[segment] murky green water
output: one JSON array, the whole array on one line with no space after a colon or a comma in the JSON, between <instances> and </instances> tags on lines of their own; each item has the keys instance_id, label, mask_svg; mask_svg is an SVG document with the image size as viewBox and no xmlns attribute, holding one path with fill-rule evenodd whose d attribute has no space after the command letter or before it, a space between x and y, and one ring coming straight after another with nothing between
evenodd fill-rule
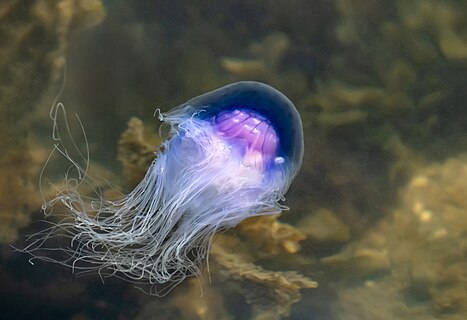
<instances>
[{"instance_id":1,"label":"murky green water","mask_svg":"<svg viewBox=\"0 0 467 320\"><path fill-rule=\"evenodd\" d=\"M0 136L0 189L0 299L3 319L426 319L467 319L467 114L467 4L462 1L421 0L405 1L338 0L248 1L193 1L5 0L0 3ZM303 167L286 196L289 210L278 219L252 221L218 236L212 247L210 279L188 279L163 298L149 296L117 277L101 279L95 274L77 277L66 267L38 260L28 263L29 255L16 253L10 245L24 249L27 235L47 227L40 209L43 202L39 190L39 175L53 146L50 110L56 97L65 105L76 145L75 156L87 148L76 114L85 129L93 174L131 191L147 162L130 161L158 142L156 108L166 111L200 94L239 80L258 80L278 88L295 103L304 121L305 153ZM121 136L133 116L143 120L145 131L140 147L122 157ZM42 193L47 200L57 193L47 182L59 185L69 165L55 156L46 170ZM54 246L64 246L58 238ZM313 289L312 280L320 285Z\"/></svg>"}]
</instances>

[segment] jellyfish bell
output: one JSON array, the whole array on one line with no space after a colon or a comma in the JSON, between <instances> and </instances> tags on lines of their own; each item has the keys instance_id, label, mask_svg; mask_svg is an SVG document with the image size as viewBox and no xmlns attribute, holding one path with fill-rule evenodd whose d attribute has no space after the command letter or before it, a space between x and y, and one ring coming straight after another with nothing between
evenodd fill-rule
<instances>
[{"instance_id":1,"label":"jellyfish bell","mask_svg":"<svg viewBox=\"0 0 467 320\"><path fill-rule=\"evenodd\" d=\"M68 257L58 262L73 267L75 271L97 271L101 274L117 275L135 282L157 285L166 284L170 289L189 275L200 275L200 265L207 255L210 243L216 232L233 227L248 217L278 213L285 209L281 202L293 179L299 171L303 155L303 135L300 117L292 102L276 89L258 82L238 82L194 98L166 113L162 113L159 118L170 127L169 135L141 182L129 193L116 200L90 199L80 195L78 188L68 188L59 192L55 199L45 202L43 210L47 211L58 203L63 204L72 218L71 222L56 223L49 229L36 235L31 245L24 250L34 255L38 249L57 250L46 247L47 238L54 237L59 233L69 241L68 247L62 250ZM163 294L155 287L153 294L159 295Z\"/></svg>"},{"instance_id":2,"label":"jellyfish bell","mask_svg":"<svg viewBox=\"0 0 467 320\"><path fill-rule=\"evenodd\" d=\"M199 118L203 119L207 119L219 117L222 119L222 115L231 113L237 111L247 110L268 121L272 126L280 140L278 143L278 155L287 159L287 163L286 167L291 170L290 174L292 179L297 173L301 166L304 148L303 141L303 132L301 120L298 112L294 105L284 94L270 86L263 83L251 81L243 81L228 85L213 91L201 95L190 100L178 107L172 112L176 112L181 109L187 108L193 112L199 110L203 110L199 114Z\"/></svg>"}]
</instances>

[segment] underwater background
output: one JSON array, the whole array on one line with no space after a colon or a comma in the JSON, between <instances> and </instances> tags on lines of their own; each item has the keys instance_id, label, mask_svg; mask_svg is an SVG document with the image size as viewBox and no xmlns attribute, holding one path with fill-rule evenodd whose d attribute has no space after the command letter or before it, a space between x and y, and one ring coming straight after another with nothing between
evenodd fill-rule
<instances>
[{"instance_id":1,"label":"underwater background","mask_svg":"<svg viewBox=\"0 0 467 320\"><path fill-rule=\"evenodd\" d=\"M354 319L434 319L459 320L467 318L467 2L458 0L256 0L194 1L4 0L0 1L0 310L2 319ZM286 203L291 209L281 216L249 219L234 229L216 236L209 260L210 270L201 281L190 277L163 298L150 296L117 278L106 278L103 284L99 275L74 276L69 268L41 261L29 262L30 256L14 251L27 245L27 236L44 227L39 177L53 145L49 112L56 98L65 105L71 124L70 130L79 149L87 147L76 114L85 130L91 158L91 175L102 177L130 191L146 171L160 142L155 109L166 111L200 94L239 80L258 80L278 88L294 102L303 119L305 142L304 165L288 192ZM58 158L51 161L43 177L59 185L67 167ZM42 185L42 195L52 197L57 191L47 183Z\"/></svg>"}]
</instances>

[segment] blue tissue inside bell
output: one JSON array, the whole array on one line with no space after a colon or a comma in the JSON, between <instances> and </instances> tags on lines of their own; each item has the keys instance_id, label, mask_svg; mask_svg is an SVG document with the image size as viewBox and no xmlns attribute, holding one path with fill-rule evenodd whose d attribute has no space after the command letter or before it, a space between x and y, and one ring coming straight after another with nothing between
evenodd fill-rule
<instances>
[{"instance_id":1,"label":"blue tissue inside bell","mask_svg":"<svg viewBox=\"0 0 467 320\"><path fill-rule=\"evenodd\" d=\"M196 113L196 118L213 120L219 113L231 110L240 109L251 110L268 119L276 131L279 139L279 145L278 156L283 157L289 168L292 176L295 176L299 169L302 161L304 148L303 139L303 131L301 119L297 110L291 101L281 92L270 86L259 82L249 81L243 81L222 87L194 98L186 102L181 106L190 106L196 110L203 111Z\"/></svg>"}]
</instances>

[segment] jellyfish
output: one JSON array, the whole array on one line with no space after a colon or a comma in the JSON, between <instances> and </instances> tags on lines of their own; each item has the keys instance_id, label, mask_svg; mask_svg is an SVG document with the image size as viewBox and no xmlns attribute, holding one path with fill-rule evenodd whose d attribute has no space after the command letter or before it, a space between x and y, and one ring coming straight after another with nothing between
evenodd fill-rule
<instances>
[{"instance_id":1,"label":"jellyfish","mask_svg":"<svg viewBox=\"0 0 467 320\"><path fill-rule=\"evenodd\" d=\"M188 276L201 274L201 266L207 257L212 239L217 232L234 227L248 217L276 214L287 209L282 203L286 192L301 166L304 148L302 124L298 111L290 100L282 93L270 86L259 82L245 81L231 84L194 98L168 112L159 114L159 119L169 127L169 135L158 151L144 178L131 192L116 199L106 200L101 197L93 199L81 195L77 187L69 187L59 191L54 199L45 201L43 209L46 213L59 203L66 210L68 217L35 236L35 240L26 250L38 258L54 260L34 253L39 249L60 250L66 254L66 258L58 262L71 267L77 272L97 271L101 275L115 275L131 281L153 285L166 285L171 288ZM67 238L67 246L60 248L45 248L47 240L57 237Z\"/></svg>"}]
</instances>

